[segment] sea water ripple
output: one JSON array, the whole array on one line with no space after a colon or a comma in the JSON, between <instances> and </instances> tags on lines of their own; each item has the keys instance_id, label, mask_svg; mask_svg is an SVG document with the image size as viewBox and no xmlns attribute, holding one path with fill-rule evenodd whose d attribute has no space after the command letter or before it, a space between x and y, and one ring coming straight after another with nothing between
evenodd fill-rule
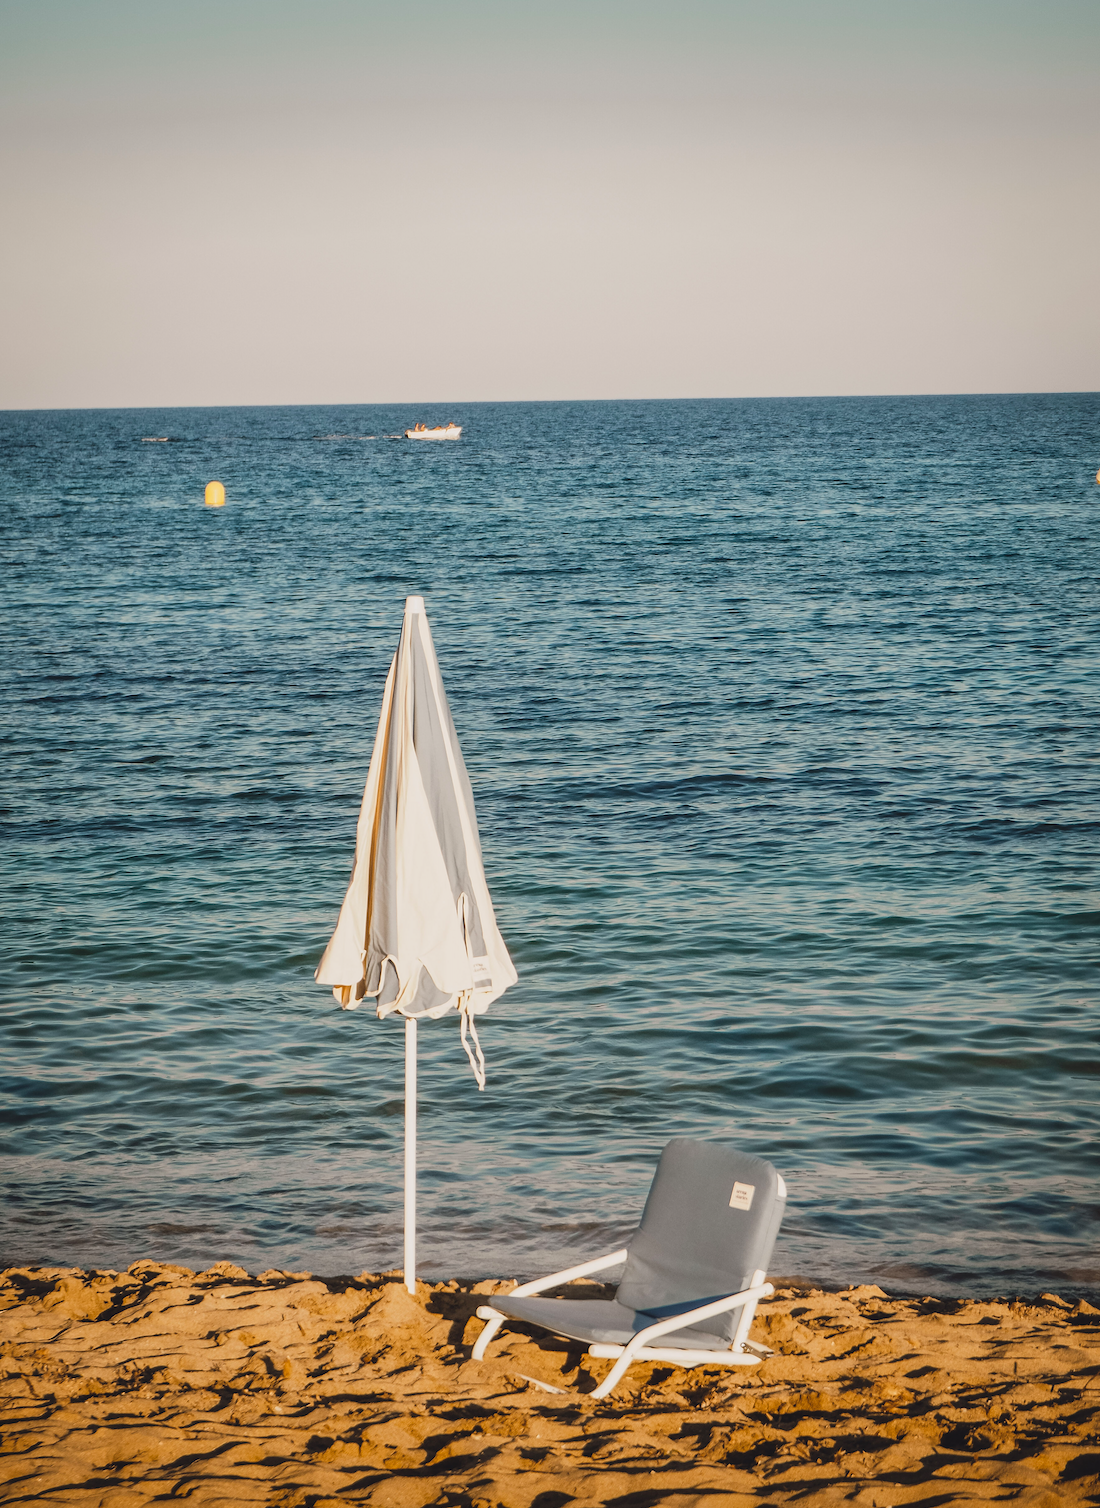
<instances>
[{"instance_id":1,"label":"sea water ripple","mask_svg":"<svg viewBox=\"0 0 1100 1508\"><path fill-rule=\"evenodd\" d=\"M117 1265L142 1257L346 1273L400 1262L401 1032L364 1012L342 1013L311 977L343 895L380 697L406 592L423 592L477 801L490 888L521 978L485 1021L488 1091L478 1095L450 1022L422 1030L420 1241L425 1273L524 1274L615 1244L635 1221L658 1148L674 1133L728 1139L776 1161L792 1189L777 1271L923 1291L1099 1290L1096 695L1100 402L1094 394L999 397L556 404L10 413L0 416L6 643L3 671L3 1178L0 1260ZM454 417L466 427L457 445L413 445L384 438L416 420ZM224 481L227 507L202 508L205 481Z\"/></svg>"}]
</instances>

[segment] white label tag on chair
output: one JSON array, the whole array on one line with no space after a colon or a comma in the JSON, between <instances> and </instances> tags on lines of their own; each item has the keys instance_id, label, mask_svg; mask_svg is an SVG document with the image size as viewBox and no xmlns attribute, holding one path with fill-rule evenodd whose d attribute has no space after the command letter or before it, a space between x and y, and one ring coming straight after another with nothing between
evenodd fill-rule
<instances>
[{"instance_id":1,"label":"white label tag on chair","mask_svg":"<svg viewBox=\"0 0 1100 1508\"><path fill-rule=\"evenodd\" d=\"M732 1208L748 1211L751 1207L756 1186L735 1182L728 1206Z\"/></svg>"}]
</instances>

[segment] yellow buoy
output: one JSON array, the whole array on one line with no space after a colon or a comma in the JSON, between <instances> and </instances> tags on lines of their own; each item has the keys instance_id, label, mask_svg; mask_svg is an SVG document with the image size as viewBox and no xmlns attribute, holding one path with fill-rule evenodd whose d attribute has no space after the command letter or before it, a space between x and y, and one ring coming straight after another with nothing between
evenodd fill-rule
<instances>
[{"instance_id":1,"label":"yellow buoy","mask_svg":"<svg viewBox=\"0 0 1100 1508\"><path fill-rule=\"evenodd\" d=\"M220 481L211 481L205 487L205 505L209 507L220 507L225 505L225 487Z\"/></svg>"}]
</instances>

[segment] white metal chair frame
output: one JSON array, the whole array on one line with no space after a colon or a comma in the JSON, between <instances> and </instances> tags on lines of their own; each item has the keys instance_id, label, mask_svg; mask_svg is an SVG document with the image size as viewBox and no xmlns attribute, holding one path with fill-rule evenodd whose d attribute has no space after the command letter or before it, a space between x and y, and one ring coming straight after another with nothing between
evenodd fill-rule
<instances>
[{"instance_id":1,"label":"white metal chair frame","mask_svg":"<svg viewBox=\"0 0 1100 1508\"><path fill-rule=\"evenodd\" d=\"M764 1281L765 1272L757 1270L750 1288L658 1321L635 1333L627 1344L591 1343L586 1354L599 1358L618 1358L608 1375L589 1396L599 1399L609 1395L633 1361L658 1361L691 1367L701 1365L752 1366L773 1352L769 1349L746 1340L759 1300L774 1293L773 1285ZM729 1351L650 1346L649 1342L739 1306L743 1307ZM511 1296L518 1297L537 1294L550 1288L622 1263L628 1258L626 1248L516 1287ZM472 1350L472 1359L481 1361L487 1347L503 1323L511 1317L487 1304L477 1308L476 1315L487 1322Z\"/></svg>"}]
</instances>

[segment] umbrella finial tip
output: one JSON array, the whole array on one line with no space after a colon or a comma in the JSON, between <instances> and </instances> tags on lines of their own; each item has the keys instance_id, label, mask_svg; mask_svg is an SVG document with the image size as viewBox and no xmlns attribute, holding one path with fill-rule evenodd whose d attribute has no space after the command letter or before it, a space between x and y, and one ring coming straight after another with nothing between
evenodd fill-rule
<instances>
[{"instance_id":1,"label":"umbrella finial tip","mask_svg":"<svg viewBox=\"0 0 1100 1508\"><path fill-rule=\"evenodd\" d=\"M423 613L425 609L423 596L415 595L406 596L405 603L405 610L406 614L418 613Z\"/></svg>"}]
</instances>

